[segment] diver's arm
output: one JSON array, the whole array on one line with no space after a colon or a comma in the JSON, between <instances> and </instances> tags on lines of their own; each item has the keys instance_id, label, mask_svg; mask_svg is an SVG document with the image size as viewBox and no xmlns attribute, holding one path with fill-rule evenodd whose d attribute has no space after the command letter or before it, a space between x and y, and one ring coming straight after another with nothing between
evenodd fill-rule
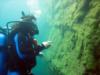
<instances>
[{"instance_id":1,"label":"diver's arm","mask_svg":"<svg viewBox=\"0 0 100 75\"><path fill-rule=\"evenodd\" d=\"M42 45L38 45L37 47L34 47L34 51L35 55L38 55L39 53L40 52L46 48Z\"/></svg>"},{"instance_id":2,"label":"diver's arm","mask_svg":"<svg viewBox=\"0 0 100 75\"><path fill-rule=\"evenodd\" d=\"M50 43L52 42L50 41L43 42L41 45L38 45L36 40L33 40L34 48L34 52L36 55L40 53L38 52L40 52L45 49L49 48L51 45Z\"/></svg>"},{"instance_id":3,"label":"diver's arm","mask_svg":"<svg viewBox=\"0 0 100 75\"><path fill-rule=\"evenodd\" d=\"M46 48L45 47L42 43L40 46L35 38L34 40L33 38L32 43L34 46L33 51L34 49L34 54L36 55L40 54L38 53Z\"/></svg>"}]
</instances>

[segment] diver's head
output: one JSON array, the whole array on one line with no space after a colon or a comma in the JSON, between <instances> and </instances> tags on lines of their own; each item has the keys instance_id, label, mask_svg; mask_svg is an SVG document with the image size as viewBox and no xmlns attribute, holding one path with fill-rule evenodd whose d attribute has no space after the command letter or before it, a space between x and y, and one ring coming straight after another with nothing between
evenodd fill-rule
<instances>
[{"instance_id":1,"label":"diver's head","mask_svg":"<svg viewBox=\"0 0 100 75\"><path fill-rule=\"evenodd\" d=\"M26 15L24 14L21 18L22 20L13 27L13 31L14 30L19 32L28 33L32 35L40 34L39 33L39 31L36 23L36 19L34 15Z\"/></svg>"},{"instance_id":2,"label":"diver's head","mask_svg":"<svg viewBox=\"0 0 100 75\"><path fill-rule=\"evenodd\" d=\"M32 17L32 16L28 16L29 18L24 18L26 19L21 21L23 22L20 22L20 26L19 26L23 32L24 31L26 33L31 33L29 34L34 35L39 34L39 31L36 23L36 19L35 21L32 20L35 20L31 18L30 20L30 17ZM23 27L21 27L21 26L22 26Z\"/></svg>"},{"instance_id":3,"label":"diver's head","mask_svg":"<svg viewBox=\"0 0 100 75\"><path fill-rule=\"evenodd\" d=\"M22 10L22 18L21 16L22 22L23 22L27 23L29 30L28 30L31 35L38 34L39 34L39 32L38 28L36 24L36 17L33 15L25 15L25 14Z\"/></svg>"}]
</instances>

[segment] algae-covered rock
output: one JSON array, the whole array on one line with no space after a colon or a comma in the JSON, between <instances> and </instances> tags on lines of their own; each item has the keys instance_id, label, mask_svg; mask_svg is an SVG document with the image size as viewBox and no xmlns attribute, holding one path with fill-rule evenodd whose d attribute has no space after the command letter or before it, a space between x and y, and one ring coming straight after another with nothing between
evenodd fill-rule
<instances>
[{"instance_id":1,"label":"algae-covered rock","mask_svg":"<svg viewBox=\"0 0 100 75\"><path fill-rule=\"evenodd\" d=\"M54 75L100 75L100 0L51 0L51 2L49 2L53 5L49 7L50 6L46 7L53 10L47 10L48 14L49 13L49 16L53 16L49 20L47 16L46 18L48 19L48 24L53 26L53 27L50 34L49 39L53 41L53 44L51 48L47 51L46 56L48 60L53 67L50 67L50 68L54 73ZM48 12L52 11L52 13L51 13Z\"/></svg>"}]
</instances>

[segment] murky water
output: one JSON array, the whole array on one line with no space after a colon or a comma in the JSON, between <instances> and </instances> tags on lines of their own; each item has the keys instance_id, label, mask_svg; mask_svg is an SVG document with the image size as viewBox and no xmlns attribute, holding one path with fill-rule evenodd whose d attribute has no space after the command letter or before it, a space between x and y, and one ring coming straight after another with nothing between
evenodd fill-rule
<instances>
[{"instance_id":1,"label":"murky water","mask_svg":"<svg viewBox=\"0 0 100 75\"><path fill-rule=\"evenodd\" d=\"M52 74L49 68L51 66L47 64L49 63L43 58L39 57L37 57L37 66L36 67L32 69L32 72L36 75L52 75Z\"/></svg>"}]
</instances>

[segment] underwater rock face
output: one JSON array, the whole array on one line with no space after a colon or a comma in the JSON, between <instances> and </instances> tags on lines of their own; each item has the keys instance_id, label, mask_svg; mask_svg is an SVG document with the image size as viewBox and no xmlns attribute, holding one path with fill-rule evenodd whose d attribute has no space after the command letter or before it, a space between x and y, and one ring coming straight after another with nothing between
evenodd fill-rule
<instances>
[{"instance_id":1,"label":"underwater rock face","mask_svg":"<svg viewBox=\"0 0 100 75\"><path fill-rule=\"evenodd\" d=\"M47 7L48 8L47 13L50 13L47 15L47 19L50 26L51 24L53 27L52 29L49 37L52 42L53 40L53 46L47 52L46 56L48 60L53 67L50 67L50 71L51 69L53 73L54 71L54 75L100 75L100 0L52 0L48 3L52 4Z\"/></svg>"}]
</instances>

